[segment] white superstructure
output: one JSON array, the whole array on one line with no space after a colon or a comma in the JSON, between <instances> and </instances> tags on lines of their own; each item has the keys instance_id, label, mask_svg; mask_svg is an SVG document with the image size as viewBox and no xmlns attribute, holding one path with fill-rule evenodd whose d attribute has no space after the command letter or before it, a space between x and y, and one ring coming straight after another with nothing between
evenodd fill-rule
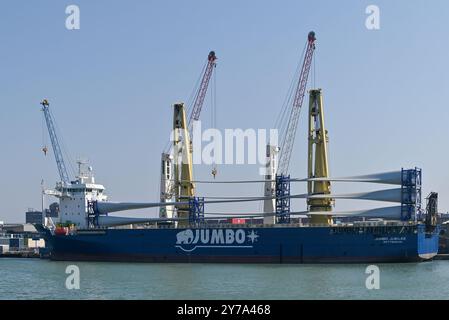
<instances>
[{"instance_id":1,"label":"white superstructure","mask_svg":"<svg viewBox=\"0 0 449 320\"><path fill-rule=\"evenodd\" d=\"M91 167L87 167L87 170L82 170L85 163L79 162L79 173L75 180L68 184L60 183L62 182L57 183L55 190L46 190L44 193L58 197L60 201L60 207L59 218L53 223L73 224L78 228L87 228L87 217L88 201L107 201L107 197L104 193L105 189L103 185L95 183L95 179Z\"/></svg>"}]
</instances>

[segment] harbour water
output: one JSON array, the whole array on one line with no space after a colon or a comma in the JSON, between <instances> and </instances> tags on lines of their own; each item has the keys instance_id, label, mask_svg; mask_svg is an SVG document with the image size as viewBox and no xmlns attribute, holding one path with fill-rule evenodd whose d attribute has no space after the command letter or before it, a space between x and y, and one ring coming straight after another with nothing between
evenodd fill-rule
<instances>
[{"instance_id":1,"label":"harbour water","mask_svg":"<svg viewBox=\"0 0 449 320\"><path fill-rule=\"evenodd\" d=\"M0 299L193 299L449 299L449 261L435 261L420 263L388 264L379 264L380 278L380 289L367 289L365 283L368 276L365 272L368 265L355 264L341 265L294 265L208 264L157 264L135 263L60 262L36 259L19 259L1 258L0 263ZM66 267L75 264L80 270L80 289L66 289Z\"/></svg>"}]
</instances>

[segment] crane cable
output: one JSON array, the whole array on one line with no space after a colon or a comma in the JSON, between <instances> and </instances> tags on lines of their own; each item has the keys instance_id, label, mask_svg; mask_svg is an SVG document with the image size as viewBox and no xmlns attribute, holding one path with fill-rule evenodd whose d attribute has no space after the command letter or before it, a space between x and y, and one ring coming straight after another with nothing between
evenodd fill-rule
<instances>
[{"instance_id":1,"label":"crane cable","mask_svg":"<svg viewBox=\"0 0 449 320\"><path fill-rule=\"evenodd\" d=\"M70 154L66 145L60 129L57 122L54 120L54 124L56 133L58 137L61 149L61 151L65 157L68 161L68 165L67 169L69 170L72 177L76 176L76 171L74 167L73 166L74 161ZM51 109L49 109L49 112L52 118L52 119L56 119L55 118Z\"/></svg>"},{"instance_id":2,"label":"crane cable","mask_svg":"<svg viewBox=\"0 0 449 320\"><path fill-rule=\"evenodd\" d=\"M45 156L47 155L48 151L47 140L46 131L45 116L43 110L42 112L42 151L43 151Z\"/></svg>"},{"instance_id":3,"label":"crane cable","mask_svg":"<svg viewBox=\"0 0 449 320\"><path fill-rule=\"evenodd\" d=\"M214 64L212 83L213 81L210 92L211 96L211 128L217 129L217 109L216 86L217 88L216 81L216 67ZM215 161L215 157L216 155L214 150L214 155L212 165L212 169L211 173L214 179L215 179L216 176L218 172L217 170L217 166Z\"/></svg>"},{"instance_id":4,"label":"crane cable","mask_svg":"<svg viewBox=\"0 0 449 320\"><path fill-rule=\"evenodd\" d=\"M281 110L276 118L274 126L279 129L279 137L286 137L286 132L288 125L287 117L290 113L292 100L294 91L299 80L299 75L301 71L302 65L307 47L308 42L306 42L303 49L301 56L299 60L295 71L293 75L291 83L284 100Z\"/></svg>"},{"instance_id":5,"label":"crane cable","mask_svg":"<svg viewBox=\"0 0 449 320\"><path fill-rule=\"evenodd\" d=\"M193 105L197 94L199 90L199 88L203 74L204 74L208 64L208 61L206 61L199 75L188 100L186 108L187 119L190 119L190 116L193 111ZM171 150L172 146L172 142L171 137L170 137L167 142L163 150L164 150L165 153L169 154Z\"/></svg>"},{"instance_id":6,"label":"crane cable","mask_svg":"<svg viewBox=\"0 0 449 320\"><path fill-rule=\"evenodd\" d=\"M312 78L313 88L316 88L316 55L315 53L312 57L313 62L312 71Z\"/></svg>"}]
</instances>

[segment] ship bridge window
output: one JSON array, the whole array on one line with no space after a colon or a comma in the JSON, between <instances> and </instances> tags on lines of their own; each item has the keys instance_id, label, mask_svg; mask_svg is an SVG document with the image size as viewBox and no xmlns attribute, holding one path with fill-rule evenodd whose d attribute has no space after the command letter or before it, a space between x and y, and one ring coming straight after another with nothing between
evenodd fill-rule
<instances>
[{"instance_id":1,"label":"ship bridge window","mask_svg":"<svg viewBox=\"0 0 449 320\"><path fill-rule=\"evenodd\" d=\"M84 189L76 189L70 188L72 189L67 189L68 192L77 193L82 193L86 190Z\"/></svg>"}]
</instances>

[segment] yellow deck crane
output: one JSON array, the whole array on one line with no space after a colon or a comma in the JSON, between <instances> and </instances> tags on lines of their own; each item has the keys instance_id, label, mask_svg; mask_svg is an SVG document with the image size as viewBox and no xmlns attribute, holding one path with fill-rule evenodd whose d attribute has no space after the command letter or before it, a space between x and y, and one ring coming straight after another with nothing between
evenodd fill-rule
<instances>
[{"instance_id":1,"label":"yellow deck crane","mask_svg":"<svg viewBox=\"0 0 449 320\"><path fill-rule=\"evenodd\" d=\"M308 180L308 195L326 195L330 194L330 181L313 181L313 178L329 178L328 159L327 145L328 141L328 133L325 128L323 102L321 89L312 89L309 93L309 118L308 125L309 129L308 138L308 178L312 180ZM333 199L329 198L308 198L307 202L308 206L308 211L313 212L323 212L332 211ZM310 224L332 224L332 216L323 214L312 214Z\"/></svg>"},{"instance_id":2,"label":"yellow deck crane","mask_svg":"<svg viewBox=\"0 0 449 320\"><path fill-rule=\"evenodd\" d=\"M174 163L174 177L175 181L174 185L175 191L175 199L180 202L188 202L190 198L194 196L195 192L195 186L193 182L193 174L192 155L190 145L190 136L186 119L186 113L183 103L178 103L174 105L173 131ZM186 219L179 222L180 226L188 226L189 210L189 205L177 205L176 207L179 219Z\"/></svg>"}]
</instances>

